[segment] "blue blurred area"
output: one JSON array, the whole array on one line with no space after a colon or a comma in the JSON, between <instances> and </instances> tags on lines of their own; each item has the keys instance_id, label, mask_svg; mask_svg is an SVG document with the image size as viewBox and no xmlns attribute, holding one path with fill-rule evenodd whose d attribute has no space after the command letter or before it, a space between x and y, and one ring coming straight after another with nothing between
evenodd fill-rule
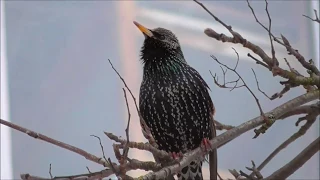
<instances>
[{"instance_id":1,"label":"blue blurred area","mask_svg":"<svg viewBox=\"0 0 320 180\"><path fill-rule=\"evenodd\" d=\"M125 39L121 41L120 27L124 15L119 12L120 7L117 1L5 1L6 21L11 121L15 123L51 137L79 147L91 153L102 156L98 141L89 135L93 134L101 137L105 148L105 153L113 159L112 142L104 136L103 131L109 131L123 136L127 118L122 89L123 85L108 63L109 58L120 73L135 74L140 84L141 72L134 72L123 68L127 62L121 61L124 45L131 43ZM242 88L233 91L217 88L208 70L218 74L220 83L223 79L220 67L209 57L212 53L221 61L232 66L236 63L236 55L225 55L226 51L233 53L232 46L240 51L241 47L233 44L223 44L205 36L203 30L197 31L170 23L165 24L155 21L150 17L139 15L142 10L151 9L184 17L189 17L218 25L201 7L192 2L176 1L135 1L136 14L131 15L152 28L161 26L173 30L181 41L184 54L188 62L199 71L212 89L211 95L217 109L216 119L226 124L237 125L260 114L253 98L246 89ZM24 134L12 131L14 177L19 179L19 174L24 173L48 177L49 164L52 163L52 172L54 176L87 173L86 166L92 171L99 171L101 167L75 154L44 142L32 139ZM284 121L279 121L264 135L255 140L251 139L254 134L252 130L219 150L219 169L230 169L245 170L245 166L250 166L253 159L258 165L281 143L299 129L294 126L297 116ZM310 3L306 1L269 1L269 7L275 34L283 33L297 49L305 55L306 59L312 58L313 52L310 41L310 22L301 16L310 12ZM260 99L263 109L267 111L294 97L303 93L302 89L294 89L281 99L271 102L256 90L256 84L251 68L255 69L262 88L270 95L281 90L282 86L278 82L280 78L274 78L269 71L257 65L246 57L246 51L242 51L238 71ZM232 25L235 30L240 29L267 39L267 34L255 21L245 1L204 1L214 13L227 23ZM269 164L262 173L268 175L289 161L319 135L318 124L302 138L291 145ZM292 179L304 178L319 179L318 154L292 175ZM129 36L135 36L134 47L129 46L136 54L131 58L140 66L138 53L144 37L137 33L134 24L125 26ZM268 20L264 10L264 2L253 1L252 5L262 22L267 24ZM237 78L229 72L227 80ZM136 126L130 133L141 132ZM267 41L260 46L269 48ZM283 47L279 52L286 55ZM203 41L207 48L200 46ZM299 64L291 63L299 69Z\"/></svg>"}]
</instances>

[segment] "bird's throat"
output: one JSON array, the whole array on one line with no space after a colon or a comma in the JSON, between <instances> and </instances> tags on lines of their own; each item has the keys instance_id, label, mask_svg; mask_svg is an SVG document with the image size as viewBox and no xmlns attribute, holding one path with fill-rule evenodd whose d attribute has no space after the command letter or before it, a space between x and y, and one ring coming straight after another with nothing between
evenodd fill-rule
<instances>
[{"instance_id":1,"label":"bird's throat","mask_svg":"<svg viewBox=\"0 0 320 180\"><path fill-rule=\"evenodd\" d=\"M164 76L166 77L174 75L180 73L183 68L183 67L187 65L185 60L183 58L173 58L175 57L167 58L159 58L153 57L152 60L146 60L144 64L144 76L153 77L160 77L160 78Z\"/></svg>"}]
</instances>

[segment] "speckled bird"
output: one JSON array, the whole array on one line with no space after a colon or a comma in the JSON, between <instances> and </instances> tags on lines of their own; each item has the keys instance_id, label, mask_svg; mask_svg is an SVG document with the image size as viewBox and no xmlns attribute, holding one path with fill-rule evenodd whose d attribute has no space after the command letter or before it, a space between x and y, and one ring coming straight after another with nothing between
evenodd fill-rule
<instances>
[{"instance_id":1,"label":"speckled bird","mask_svg":"<svg viewBox=\"0 0 320 180\"><path fill-rule=\"evenodd\" d=\"M185 153L198 147L213 137L212 130L215 109L208 91L209 87L197 71L188 64L185 59L178 40L174 33L169 30L162 28L149 29L134 21L134 23L144 35L145 39L141 51L141 59L143 63L143 78L140 89L139 102L140 113L160 149L172 153ZM181 170L177 175L179 180L202 180L202 160L197 160L192 162ZM217 160L215 151L215 162Z\"/></svg>"}]
</instances>

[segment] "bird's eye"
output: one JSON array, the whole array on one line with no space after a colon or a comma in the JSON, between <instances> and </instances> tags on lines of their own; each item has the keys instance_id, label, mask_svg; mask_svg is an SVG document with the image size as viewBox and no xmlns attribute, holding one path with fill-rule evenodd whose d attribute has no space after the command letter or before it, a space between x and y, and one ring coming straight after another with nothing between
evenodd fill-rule
<instances>
[{"instance_id":1,"label":"bird's eye","mask_svg":"<svg viewBox=\"0 0 320 180\"><path fill-rule=\"evenodd\" d=\"M158 39L163 40L165 39L165 36L164 35L160 35L159 34Z\"/></svg>"}]
</instances>

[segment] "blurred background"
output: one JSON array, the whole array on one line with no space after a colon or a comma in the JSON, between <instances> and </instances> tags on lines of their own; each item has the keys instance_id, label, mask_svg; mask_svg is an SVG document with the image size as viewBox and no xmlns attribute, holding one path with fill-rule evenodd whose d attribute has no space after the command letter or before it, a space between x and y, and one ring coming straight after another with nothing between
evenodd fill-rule
<instances>
[{"instance_id":1,"label":"blurred background","mask_svg":"<svg viewBox=\"0 0 320 180\"><path fill-rule=\"evenodd\" d=\"M301 88L296 88L287 93L283 98L271 101L257 91L256 84L251 68L255 69L262 89L271 95L283 89L279 83L280 77L272 77L271 73L246 56L249 51L237 45L222 43L207 37L202 31L209 27L221 33L230 34L198 5L191 1L11 1L1 1L1 118L56 139L81 148L98 156L102 156L98 140L89 135L100 136L107 156L115 160L110 140L104 136L103 131L111 132L124 137L127 120L126 108L122 90L123 84L107 62L109 58L137 97L142 76L142 65L139 59L139 53L144 37L131 21L135 20L149 28L163 27L172 30L178 37L187 61L200 72L211 88L211 95L217 110L216 119L225 124L238 125L260 114L254 99L245 88L232 91L218 88L214 83L209 70L218 75L222 81L222 70L210 57L211 53L221 61L232 67L236 61L236 55L231 47L235 47L240 56L239 72L260 99L263 110L268 111L305 91ZM92 171L102 171L103 167L91 162L76 154L1 126L1 179L17 179L21 173L49 177L49 166L51 162L53 176L87 173L86 165ZM319 25L301 16L305 14L314 17L313 9L319 9L319 1L269 1L269 8L272 19L272 28L275 36L285 35L294 47L308 59L319 60ZM297 116L278 122L263 135L253 140L254 132L250 131L218 150L219 158L219 172L224 177L231 177L226 169L246 170L244 166L251 166L251 159L259 164L277 147L300 128L294 125ZM256 23L245 1L202 1L208 8L223 21L230 25L247 39L260 46L270 55L271 51L267 32ZM267 176L288 162L319 135L319 121L308 133L285 149L263 169L262 174ZM289 178L291 179L319 179L319 154L317 154ZM129 98L132 117L130 133L131 140L144 141L132 100ZM280 61L282 68L286 66L282 58L287 58L296 69L301 69L295 58L287 54L284 48L276 44L276 55ZM252 4L260 21L267 25L268 19L264 9L266 4L262 1L253 1ZM151 160L151 155L141 151L130 151L130 156L138 157L142 160ZM234 80L235 76L229 72L227 80ZM137 171L130 173L135 176L145 172ZM203 173L208 177L207 164Z\"/></svg>"}]
</instances>

